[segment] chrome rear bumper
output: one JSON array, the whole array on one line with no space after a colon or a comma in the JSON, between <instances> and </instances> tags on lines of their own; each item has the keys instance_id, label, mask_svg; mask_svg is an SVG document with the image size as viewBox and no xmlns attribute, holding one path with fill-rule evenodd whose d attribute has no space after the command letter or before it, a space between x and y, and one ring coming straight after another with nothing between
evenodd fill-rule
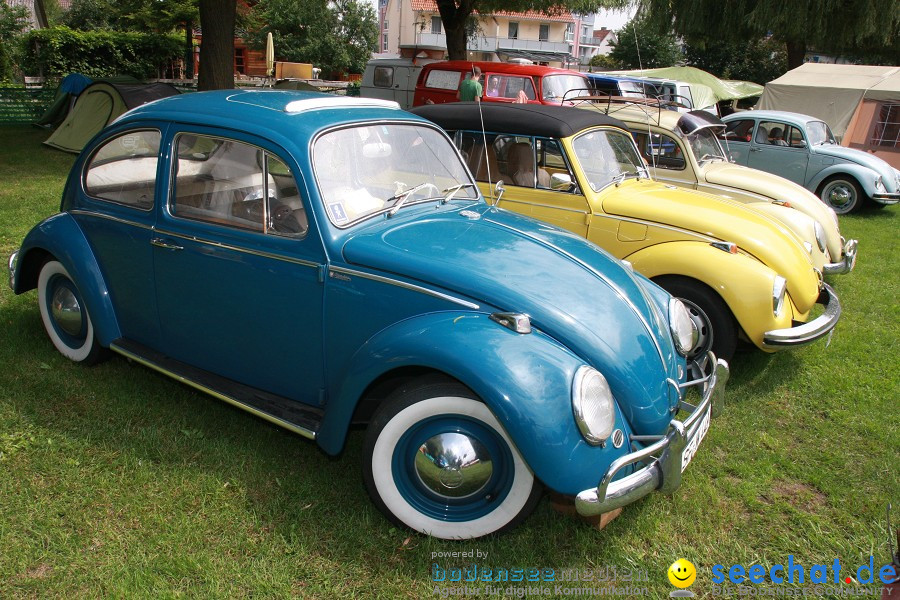
<instances>
[{"instance_id":1,"label":"chrome rear bumper","mask_svg":"<svg viewBox=\"0 0 900 600\"><path fill-rule=\"evenodd\" d=\"M621 457L611 464L597 487L580 492L575 499L576 510L580 516L595 516L629 504L656 490L669 494L679 487L682 477L682 472L691 459L708 427L710 418L720 412L724 401L724 391L729 375L729 369L725 360L717 360L710 351L707 363L710 373L701 379L681 386L703 385L702 401L696 407L682 401L679 406L691 414L683 421L672 419L665 436L632 436L632 441L651 442L641 449ZM618 480L612 481L621 469L639 462L645 463L644 467Z\"/></svg>"},{"instance_id":2,"label":"chrome rear bumper","mask_svg":"<svg viewBox=\"0 0 900 600\"><path fill-rule=\"evenodd\" d=\"M828 334L834 329L841 315L841 305L835 292L829 285L825 284L816 303L825 305L824 313L812 321L783 329L769 331L764 334L763 341L763 348L776 349L788 346L801 346L811 343Z\"/></svg>"}]
</instances>

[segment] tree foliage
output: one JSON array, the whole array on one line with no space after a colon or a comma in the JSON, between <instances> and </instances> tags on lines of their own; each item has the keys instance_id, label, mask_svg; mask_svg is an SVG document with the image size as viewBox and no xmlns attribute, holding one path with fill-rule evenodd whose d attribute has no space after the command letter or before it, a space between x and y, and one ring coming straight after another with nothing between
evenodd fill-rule
<instances>
[{"instance_id":1,"label":"tree foliage","mask_svg":"<svg viewBox=\"0 0 900 600\"><path fill-rule=\"evenodd\" d=\"M617 41L609 55L611 59L619 63L626 69L670 67L684 62L684 56L673 33L660 33L645 19L636 17L616 32Z\"/></svg>"},{"instance_id":2,"label":"tree foliage","mask_svg":"<svg viewBox=\"0 0 900 600\"><path fill-rule=\"evenodd\" d=\"M900 36L900 11L897 6L897 0L808 0L789 2L781 0L640 0L641 12L661 31L673 30L689 42L722 40L738 42L749 39L759 39L769 36L785 44L788 54L788 68L801 65L807 48L814 47L822 52L843 53L862 48L874 49L891 45L895 47Z\"/></svg>"},{"instance_id":3,"label":"tree foliage","mask_svg":"<svg viewBox=\"0 0 900 600\"><path fill-rule=\"evenodd\" d=\"M767 82L780 76L787 70L787 55L784 45L771 39L759 39L746 42L732 42L719 40L703 43L685 45L686 64L707 71L720 78L752 81L763 85Z\"/></svg>"},{"instance_id":4,"label":"tree foliage","mask_svg":"<svg viewBox=\"0 0 900 600\"><path fill-rule=\"evenodd\" d=\"M130 32L116 32L107 30L89 31L77 31L62 26L53 28L30 31L24 38L25 53L22 60L22 68L28 74L41 74L49 78L58 78L72 72L79 72L93 78L121 75L130 75L140 79L158 77L162 69L180 54L180 40L177 36Z\"/></svg>"},{"instance_id":5,"label":"tree foliage","mask_svg":"<svg viewBox=\"0 0 900 600\"><path fill-rule=\"evenodd\" d=\"M264 48L267 33L272 32L276 56L281 60L311 63L320 68L327 75L350 72L361 73L373 50L377 50L378 30L374 8L364 0L261 0L253 9L250 27L254 31L248 35L251 42L256 48Z\"/></svg>"},{"instance_id":6,"label":"tree foliage","mask_svg":"<svg viewBox=\"0 0 900 600\"><path fill-rule=\"evenodd\" d=\"M5 0L0 0L0 81L9 81L13 79L14 75L18 43L28 23L28 11L23 6L9 6Z\"/></svg>"},{"instance_id":7,"label":"tree foliage","mask_svg":"<svg viewBox=\"0 0 900 600\"><path fill-rule=\"evenodd\" d=\"M596 68L600 70L616 70L625 68L619 61L607 55L601 54L597 54L591 58L588 64L592 69Z\"/></svg>"}]
</instances>

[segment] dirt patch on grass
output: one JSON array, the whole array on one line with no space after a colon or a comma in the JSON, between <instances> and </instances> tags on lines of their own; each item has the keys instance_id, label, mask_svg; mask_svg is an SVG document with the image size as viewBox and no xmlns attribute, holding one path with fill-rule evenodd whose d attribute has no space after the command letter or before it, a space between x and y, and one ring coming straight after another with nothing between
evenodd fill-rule
<instances>
[{"instance_id":1,"label":"dirt patch on grass","mask_svg":"<svg viewBox=\"0 0 900 600\"><path fill-rule=\"evenodd\" d=\"M770 493L761 496L760 500L768 505L777 500L781 500L799 509L809 512L816 512L826 505L828 497L812 485L796 481L780 480L773 483Z\"/></svg>"}]
</instances>

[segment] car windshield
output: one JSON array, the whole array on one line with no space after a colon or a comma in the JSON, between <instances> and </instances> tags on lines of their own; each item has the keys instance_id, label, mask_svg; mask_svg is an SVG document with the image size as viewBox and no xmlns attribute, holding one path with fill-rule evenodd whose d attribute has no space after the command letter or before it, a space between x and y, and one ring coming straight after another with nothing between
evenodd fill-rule
<instances>
[{"instance_id":1,"label":"car windshield","mask_svg":"<svg viewBox=\"0 0 900 600\"><path fill-rule=\"evenodd\" d=\"M332 223L340 227L346 227L373 215L390 211L424 201L444 198L452 192L453 199L477 199L478 193L451 143L439 132L427 126L395 123L349 127L328 132L317 139L313 148L313 164L320 193ZM453 191L454 186L466 185Z\"/></svg>"},{"instance_id":2,"label":"car windshield","mask_svg":"<svg viewBox=\"0 0 900 600\"><path fill-rule=\"evenodd\" d=\"M551 75L542 78L542 96L544 101L562 103L564 96L566 100L582 96L590 96L589 86L585 78L575 75L564 75Z\"/></svg>"},{"instance_id":3,"label":"car windshield","mask_svg":"<svg viewBox=\"0 0 900 600\"><path fill-rule=\"evenodd\" d=\"M830 129L826 123L819 121L815 121L807 123L807 133L812 146L822 145L827 143L832 144L836 143L835 139Z\"/></svg>"},{"instance_id":4,"label":"car windshield","mask_svg":"<svg viewBox=\"0 0 900 600\"><path fill-rule=\"evenodd\" d=\"M578 136L573 143L575 154L583 169L593 190L598 191L611 184L620 182L629 177L639 178L646 175L643 162L639 156L632 137L626 132L605 129L592 131Z\"/></svg>"},{"instance_id":5,"label":"car windshield","mask_svg":"<svg viewBox=\"0 0 900 600\"><path fill-rule=\"evenodd\" d=\"M698 130L686 136L692 151L697 161L701 162L709 160L726 160L725 154L719 142L711 128L706 127Z\"/></svg>"}]
</instances>

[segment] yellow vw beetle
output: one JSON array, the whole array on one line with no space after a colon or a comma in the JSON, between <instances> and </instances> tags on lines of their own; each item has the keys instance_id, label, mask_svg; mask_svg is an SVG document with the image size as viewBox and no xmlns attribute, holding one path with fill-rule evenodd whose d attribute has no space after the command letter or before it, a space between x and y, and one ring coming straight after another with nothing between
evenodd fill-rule
<instances>
[{"instance_id":1,"label":"yellow vw beetle","mask_svg":"<svg viewBox=\"0 0 900 600\"><path fill-rule=\"evenodd\" d=\"M576 108L519 104L498 105L459 103L418 107L412 111L440 125L450 134L489 201L501 207L537 218L589 239L684 301L700 331L692 354L699 357L711 349L717 356L730 360L741 337L766 352L807 344L831 333L840 317L840 304L834 290L826 284L801 241L779 221L739 203L653 181L624 123L605 115ZM818 317L810 319L816 303L825 306Z\"/></svg>"}]
</instances>

